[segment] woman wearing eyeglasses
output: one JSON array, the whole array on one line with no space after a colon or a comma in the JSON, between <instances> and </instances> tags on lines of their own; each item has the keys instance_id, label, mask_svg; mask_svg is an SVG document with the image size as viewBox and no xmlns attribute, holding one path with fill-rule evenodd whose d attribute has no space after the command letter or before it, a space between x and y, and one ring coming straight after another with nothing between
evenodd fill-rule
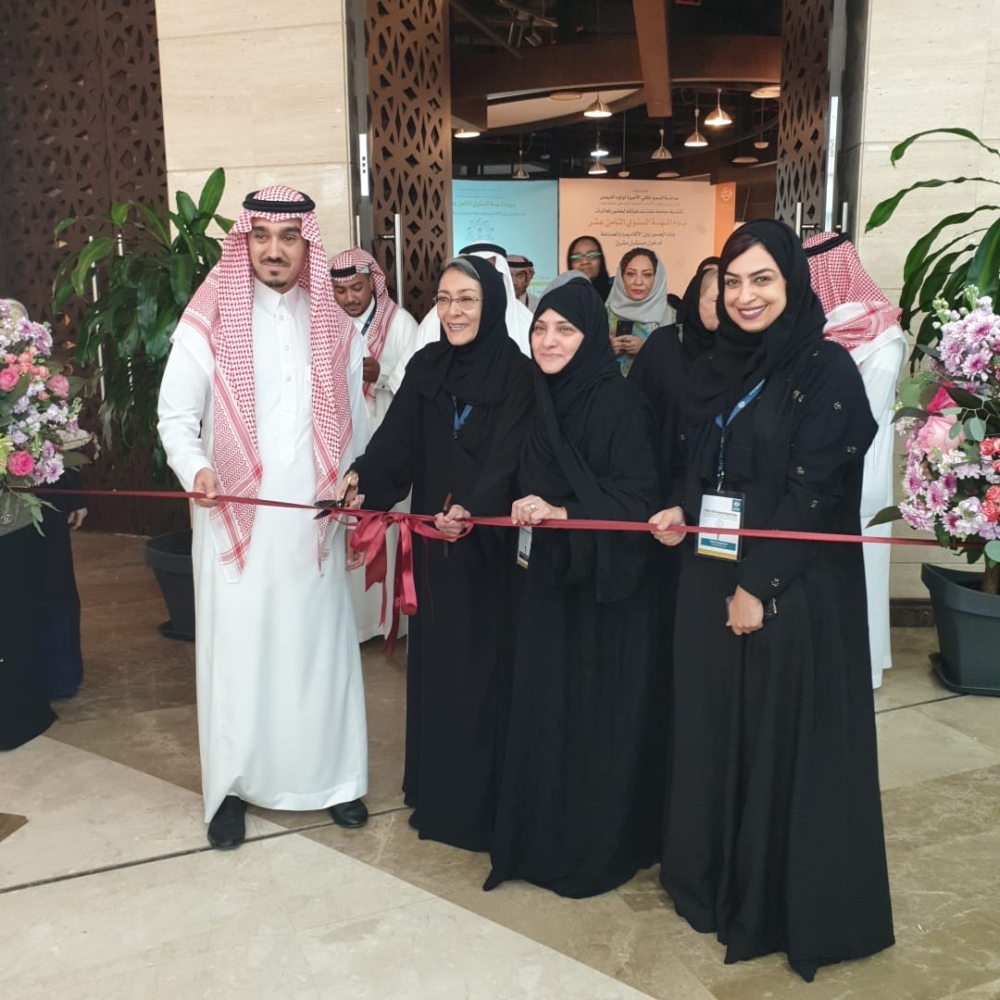
<instances>
[{"instance_id":1,"label":"woman wearing eyeglasses","mask_svg":"<svg viewBox=\"0 0 1000 1000\"><path fill-rule=\"evenodd\" d=\"M585 235L575 238L568 249L567 258L568 269L579 271L589 280L602 299L606 301L611 290L612 280L608 272L601 244L595 237Z\"/></svg>"},{"instance_id":2,"label":"woman wearing eyeglasses","mask_svg":"<svg viewBox=\"0 0 1000 1000\"><path fill-rule=\"evenodd\" d=\"M419 606L408 627L406 754L403 784L406 803L416 809L409 821L422 837L471 850L488 849L494 819L498 763L502 756L514 632L512 598L517 532L477 527L462 538L463 520L471 515L510 514L520 451L533 408L532 365L506 332L506 294L502 277L487 259L465 255L445 263L436 297L441 339L419 350L409 362L403 381L370 445L340 486L348 505L388 511L412 490L411 511L433 515L448 541L414 544L414 570Z\"/></svg>"}]
</instances>

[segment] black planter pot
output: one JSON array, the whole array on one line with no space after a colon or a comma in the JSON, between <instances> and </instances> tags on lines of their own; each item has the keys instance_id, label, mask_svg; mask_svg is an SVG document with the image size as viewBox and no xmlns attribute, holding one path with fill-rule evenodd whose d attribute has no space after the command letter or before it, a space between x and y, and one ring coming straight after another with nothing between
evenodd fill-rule
<instances>
[{"instance_id":1,"label":"black planter pot","mask_svg":"<svg viewBox=\"0 0 1000 1000\"><path fill-rule=\"evenodd\" d=\"M1000 696L1000 596L982 593L978 588L982 574L960 571L931 564L922 564L921 579L928 588L938 631L940 654L931 657L934 668L943 684L952 690L967 694Z\"/></svg>"},{"instance_id":2,"label":"black planter pot","mask_svg":"<svg viewBox=\"0 0 1000 1000\"><path fill-rule=\"evenodd\" d=\"M195 621L193 575L191 552L192 531L184 530L151 537L144 544L144 563L152 569L162 592L170 618L159 626L159 630L166 638L195 641Z\"/></svg>"}]
</instances>

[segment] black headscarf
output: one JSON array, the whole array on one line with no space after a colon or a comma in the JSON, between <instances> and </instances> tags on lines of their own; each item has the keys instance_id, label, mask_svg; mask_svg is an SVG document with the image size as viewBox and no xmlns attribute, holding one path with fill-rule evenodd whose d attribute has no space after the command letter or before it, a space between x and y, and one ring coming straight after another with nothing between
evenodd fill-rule
<instances>
[{"instance_id":1,"label":"black headscarf","mask_svg":"<svg viewBox=\"0 0 1000 1000\"><path fill-rule=\"evenodd\" d=\"M415 355L408 365L408 371L420 392L428 398L434 398L441 389L462 402L475 406L496 404L506 398L512 367L520 356L520 351L508 335L505 319L507 301L503 278L493 265L483 258L468 256L460 258L475 268L482 291L482 307L477 335L470 343L455 347L448 342L442 325L439 343L429 345Z\"/></svg>"},{"instance_id":2,"label":"black headscarf","mask_svg":"<svg viewBox=\"0 0 1000 1000\"><path fill-rule=\"evenodd\" d=\"M746 391L779 369L793 365L822 341L825 316L822 306L812 289L808 264L801 242L790 227L775 220L759 220L741 227L734 235L753 235L773 258L786 282L787 305L768 329L758 333L749 333L741 329L727 314L724 301L724 272L719 273L720 292L717 307L720 323L712 350L701 358L694 369L689 400L691 414L697 419L713 419L716 415L733 406Z\"/></svg>"},{"instance_id":3,"label":"black headscarf","mask_svg":"<svg viewBox=\"0 0 1000 1000\"><path fill-rule=\"evenodd\" d=\"M708 330L703 324L700 314L700 302L703 284L706 270L719 267L719 258L712 256L704 259L698 266L677 308L677 322L682 330L682 344L686 356L692 362L712 348L715 343L715 331Z\"/></svg>"},{"instance_id":4,"label":"black headscarf","mask_svg":"<svg viewBox=\"0 0 1000 1000\"><path fill-rule=\"evenodd\" d=\"M594 278L589 279L593 287L601 297L602 301L606 301L612 288L613 280L608 272L606 260L603 254L603 248L598 240L594 236L585 235L574 238L567 251L567 269L575 270L571 259L575 245L583 240L589 240L596 245L601 254L599 274Z\"/></svg>"}]
</instances>

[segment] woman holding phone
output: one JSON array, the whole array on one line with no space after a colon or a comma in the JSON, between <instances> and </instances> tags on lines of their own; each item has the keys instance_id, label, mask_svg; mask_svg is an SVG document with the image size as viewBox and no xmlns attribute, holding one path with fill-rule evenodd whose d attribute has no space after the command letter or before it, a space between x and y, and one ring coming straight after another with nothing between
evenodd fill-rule
<instances>
[{"instance_id":1,"label":"woman holding phone","mask_svg":"<svg viewBox=\"0 0 1000 1000\"><path fill-rule=\"evenodd\" d=\"M667 284L665 268L652 250L640 246L628 251L621 259L606 303L609 322L611 344L623 375L628 376L633 361L653 331L672 322L673 312L667 300Z\"/></svg>"}]
</instances>

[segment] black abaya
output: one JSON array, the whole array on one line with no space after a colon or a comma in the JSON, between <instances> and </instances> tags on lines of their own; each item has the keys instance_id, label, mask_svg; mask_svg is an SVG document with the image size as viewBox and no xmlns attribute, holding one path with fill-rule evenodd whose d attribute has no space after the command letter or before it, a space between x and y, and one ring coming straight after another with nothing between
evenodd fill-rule
<instances>
[{"instance_id":1,"label":"black abaya","mask_svg":"<svg viewBox=\"0 0 1000 1000\"><path fill-rule=\"evenodd\" d=\"M737 564L694 555L693 541L685 541L676 624L674 671L675 730L661 878L678 911L698 930L715 932L727 948L727 963L785 950L793 968L809 981L821 965L872 954L894 943L879 793L862 556L859 545L744 539L745 559ZM727 431L725 486L745 494L746 527L858 534L863 455L876 432L860 377L848 353L835 344L820 341L790 364L772 367L762 395L734 420ZM688 425L689 470L683 504L688 523L697 523L701 494L713 489L720 429L704 416ZM726 625L725 600L738 586L765 602L775 597L778 614L758 631L738 638Z\"/></svg>"},{"instance_id":2,"label":"black abaya","mask_svg":"<svg viewBox=\"0 0 1000 1000\"><path fill-rule=\"evenodd\" d=\"M515 569L516 531L478 527L455 543L414 540L414 570L419 606L408 627L406 751L403 784L406 803L416 809L412 822L421 836L470 850L487 850L492 832L508 702L514 626L513 575ZM507 335L503 322L505 299L500 275L484 259L467 258L480 274L484 290L483 316L473 348L451 348L446 341L426 346L411 359L402 383L364 455L354 464L367 508L389 510L412 490L411 511L433 515L451 503L465 507L473 516L510 515L520 450L534 405L530 363ZM473 407L456 434L455 419L469 401Z\"/></svg>"},{"instance_id":3,"label":"black abaya","mask_svg":"<svg viewBox=\"0 0 1000 1000\"><path fill-rule=\"evenodd\" d=\"M657 663L650 643L656 595L648 583L645 558L654 543L648 535L540 529L534 531L524 590L519 620L507 744L491 857L494 868L484 888L491 889L508 879L523 879L570 897L592 896L616 888L656 859L663 782L662 711L657 684ZM565 507L570 518L646 521L656 507L657 483L648 409L637 390L619 376L608 342L605 310L589 286L577 280L541 299L538 314L551 307L587 334L583 345L561 375L547 378L552 394L538 376L539 394L535 423L522 456L518 495L538 495L551 505ZM592 326L569 310L575 296L601 316Z\"/></svg>"},{"instance_id":4,"label":"black abaya","mask_svg":"<svg viewBox=\"0 0 1000 1000\"><path fill-rule=\"evenodd\" d=\"M44 732L57 717L48 704L44 666L40 650L40 638L44 628L43 607L45 560L44 538L31 526L0 536L0 751L18 747Z\"/></svg>"}]
</instances>

